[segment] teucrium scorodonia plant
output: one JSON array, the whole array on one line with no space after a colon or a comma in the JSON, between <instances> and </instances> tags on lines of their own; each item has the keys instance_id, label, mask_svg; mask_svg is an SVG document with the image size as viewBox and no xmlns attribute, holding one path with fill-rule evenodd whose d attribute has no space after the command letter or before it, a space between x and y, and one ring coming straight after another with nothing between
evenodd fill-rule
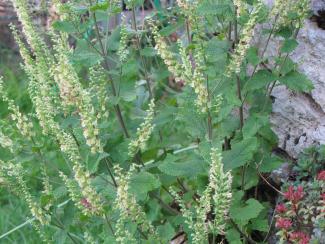
<instances>
[{"instance_id":1,"label":"teucrium scorodonia plant","mask_svg":"<svg viewBox=\"0 0 325 244\"><path fill-rule=\"evenodd\" d=\"M312 87L309 80L297 71L288 54L293 50L279 50L279 57L272 57L254 48L252 41L258 24L278 19L267 33L273 38L287 30L283 43L294 37L288 28L300 28L306 15L304 1L284 7L284 1L276 1L275 6L281 6L282 12L267 8L262 1L177 1L177 5L164 9L158 3L149 17L139 22L136 15L142 1L127 1L127 8L131 18L123 17L121 25L114 28L110 21L122 14L120 3L101 1L52 1L57 17L44 35L34 23L26 0L12 0L22 26L21 31L12 28L23 62L22 66L28 77L28 90L32 106L30 114L25 114L5 92L6 84L0 83L0 95L8 110L9 116L1 119L5 129L0 129L0 145L6 156L1 161L1 177L12 192L17 193L12 184L15 179L22 189L20 196L30 209L38 233L43 241L58 243L58 233L64 232L69 242L120 243L166 243L184 230L186 240L192 243L215 243L226 239L230 242L264 237L268 230L264 200L255 199L251 189L258 188L260 171L267 173L278 165L279 159L270 154L276 143L276 138L271 130L268 117L271 110L270 93L278 81L297 91L309 91ZM36 182L29 179L36 172L41 172L42 178ZM299 85L291 83L292 76L298 78ZM254 66L253 73L246 73L248 66ZM31 154L29 158L22 160L24 152ZM297 10L297 15L291 17L290 13ZM246 118L242 113L247 106ZM62 211L70 212L66 217ZM17 127L10 125L13 120Z\"/></svg>"}]
</instances>

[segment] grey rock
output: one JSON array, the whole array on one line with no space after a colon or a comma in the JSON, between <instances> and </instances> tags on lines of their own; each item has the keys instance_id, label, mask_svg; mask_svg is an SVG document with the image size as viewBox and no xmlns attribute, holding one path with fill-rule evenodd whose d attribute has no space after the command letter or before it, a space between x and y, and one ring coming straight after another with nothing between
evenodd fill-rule
<instances>
[{"instance_id":1,"label":"grey rock","mask_svg":"<svg viewBox=\"0 0 325 244\"><path fill-rule=\"evenodd\" d=\"M310 94L293 92L281 85L277 85L272 93L275 98L271 120L274 131L279 138L279 147L287 151L291 157L296 157L305 148L314 145L321 144L325 144L325 57L325 30L319 28L316 23L306 19L304 26L300 31L297 38L299 44L297 48L290 57L294 62L298 64L298 70L306 75L312 81L314 88ZM279 40L272 40L267 51L267 55L273 57L277 56L277 52L279 48ZM310 5L312 10L316 12L320 9L325 8L325 0L312 0ZM265 38L256 42L262 47L265 43ZM272 6L274 0L265 0L268 6Z\"/></svg>"},{"instance_id":2,"label":"grey rock","mask_svg":"<svg viewBox=\"0 0 325 244\"><path fill-rule=\"evenodd\" d=\"M277 169L271 172L270 177L273 181L275 183L278 185L280 185L284 182L288 180L292 168L292 164L290 164L286 162L287 163L284 163Z\"/></svg>"}]
</instances>

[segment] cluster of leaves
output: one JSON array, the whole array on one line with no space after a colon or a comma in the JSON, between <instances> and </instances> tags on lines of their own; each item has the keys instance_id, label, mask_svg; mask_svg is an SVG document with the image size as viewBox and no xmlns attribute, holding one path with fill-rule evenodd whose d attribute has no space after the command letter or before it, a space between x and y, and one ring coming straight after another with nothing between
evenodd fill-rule
<instances>
[{"instance_id":1,"label":"cluster of leaves","mask_svg":"<svg viewBox=\"0 0 325 244\"><path fill-rule=\"evenodd\" d=\"M300 154L297 162L293 168L293 172L296 176L296 180L301 180L308 181L309 178L312 178L316 176L318 171L319 172L325 169L325 160L324 162L325 154L325 147L322 145L318 147L311 147L306 149Z\"/></svg>"},{"instance_id":2,"label":"cluster of leaves","mask_svg":"<svg viewBox=\"0 0 325 244\"><path fill-rule=\"evenodd\" d=\"M238 17L232 0L200 1L192 15L197 16L205 30L197 33L195 28L191 29L187 14L182 14L181 7L163 8L159 1L154 1L151 16L159 30L159 34L168 42L172 51L179 57L177 39L187 44L186 51L190 53L202 48L204 55L204 75L211 103L221 96L220 112L212 106L208 114L198 111L195 104L196 94L190 87L174 78L155 49L155 42L150 25L144 21L140 26L136 15L144 1L127 1L132 24L127 26L124 41L127 45L127 59L120 62L119 53L123 31L121 26L111 27L111 20L123 11L113 0L93 3L93 1L68 1L67 19L57 20L52 24L55 31L69 35L74 48L70 61L82 80L83 86L90 90L89 70L98 64L102 64L107 82L104 87L108 97L103 105L98 97L94 96L92 101L97 112L105 105L110 112L108 119L99 119L100 138L104 146L104 152L92 154L85 142L79 117L73 112L61 114L57 119L64 130L69 131L78 144L86 169L90 172L93 186L103 196L104 216L89 217L80 212L69 199L66 186L58 175L59 170L71 176L71 167L54 139L41 133L41 129L35 131L33 143L20 136L16 128L10 124L9 116L3 119L5 133L10 136L17 150L14 154L0 146L2 160L21 164L25 170L25 181L44 210L50 202L52 206L48 211L51 216L50 226L42 230L54 243L83 242L116 243L116 225L120 214L113 208L117 190L112 165L119 165L127 170L134 161L140 165L139 170L131 176L129 191L145 211L147 219L154 225L163 243L167 243L184 231L187 239L191 242L191 234L185 219L180 213L180 206L168 189L173 186L191 212L207 187L211 147L222 149L223 164L226 171L231 171L234 179L232 187L232 203L224 233L210 233L207 243L213 243L227 239L228 243L259 242L267 240L270 227L267 217L270 204L264 197L260 189L262 181L260 177L277 168L283 160L272 154L272 149L277 147L277 139L271 128L269 117L272 110L272 100L270 95L277 84L284 85L295 92L309 92L312 88L311 82L302 74L298 72L296 65L289 57L299 43L295 40L299 27L295 23L300 20L296 15L288 14L288 21L280 25L275 22L271 27L263 29L257 38L268 39L261 51L255 46L249 48L241 64L241 71L234 76L225 77L225 73L238 43L239 30L246 25L257 2L252 0L242 1L246 6ZM151 98L155 98L157 104L154 121L155 129L147 145L131 160L128 154L128 146L131 139L136 137L136 130L145 115L145 109ZM143 223L131 221L122 224L139 243L150 243L150 237L139 228ZM42 181L38 175L44 171L44 164L54 191L46 195L41 195ZM263 5L257 17L258 24L274 21L269 9ZM281 44L276 56L267 55L269 40L276 38ZM210 220L214 218L213 214L208 214L205 219ZM39 128L38 121L34 119L34 127ZM80 205L89 205L83 198Z\"/></svg>"}]
</instances>

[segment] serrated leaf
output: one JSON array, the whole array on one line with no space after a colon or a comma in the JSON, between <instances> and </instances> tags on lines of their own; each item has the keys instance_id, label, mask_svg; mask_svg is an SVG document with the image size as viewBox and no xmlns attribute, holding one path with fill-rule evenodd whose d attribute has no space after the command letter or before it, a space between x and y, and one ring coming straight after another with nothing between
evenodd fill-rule
<instances>
[{"instance_id":1,"label":"serrated leaf","mask_svg":"<svg viewBox=\"0 0 325 244\"><path fill-rule=\"evenodd\" d=\"M204 167L203 167L202 163L199 162L195 160L186 160L181 162L177 162L175 157L173 156L168 155L162 164L161 163L158 167L160 171L168 175L175 176L184 176L182 177L188 176L188 177L197 175L204 171Z\"/></svg>"},{"instance_id":2,"label":"serrated leaf","mask_svg":"<svg viewBox=\"0 0 325 244\"><path fill-rule=\"evenodd\" d=\"M136 195L141 195L146 194L151 191L157 188L161 185L159 180L152 174L148 172L139 172L131 177L130 184L130 192Z\"/></svg>"},{"instance_id":3,"label":"serrated leaf","mask_svg":"<svg viewBox=\"0 0 325 244\"><path fill-rule=\"evenodd\" d=\"M290 38L293 34L293 28L288 27L286 26L282 26L284 27L280 27L279 29L276 33L277 36L280 36L284 38Z\"/></svg>"},{"instance_id":4,"label":"serrated leaf","mask_svg":"<svg viewBox=\"0 0 325 244\"><path fill-rule=\"evenodd\" d=\"M212 63L216 63L216 62L220 65L226 64L227 57L229 48L229 46L228 42L221 40L220 40L216 38L212 38L207 44L206 49L207 61ZM214 71L215 72L216 72L215 68Z\"/></svg>"},{"instance_id":5,"label":"serrated leaf","mask_svg":"<svg viewBox=\"0 0 325 244\"><path fill-rule=\"evenodd\" d=\"M201 15L205 16L210 15L219 15L230 16L232 12L230 4L224 3L219 3L208 1L203 1L199 6L197 10L198 14Z\"/></svg>"},{"instance_id":6,"label":"serrated leaf","mask_svg":"<svg viewBox=\"0 0 325 244\"><path fill-rule=\"evenodd\" d=\"M244 92L247 92L257 90L267 86L267 84L273 81L277 80L277 76L266 70L260 70L256 72L251 79L247 81L243 89L244 89Z\"/></svg>"},{"instance_id":7,"label":"serrated leaf","mask_svg":"<svg viewBox=\"0 0 325 244\"><path fill-rule=\"evenodd\" d=\"M98 168L98 166L101 160L109 156L109 154L105 152L102 153L98 156L96 160L92 160L95 158L91 156L93 155L89 155L88 159L87 157L87 163L86 161L88 171L92 174L96 172L97 172Z\"/></svg>"},{"instance_id":8,"label":"serrated leaf","mask_svg":"<svg viewBox=\"0 0 325 244\"><path fill-rule=\"evenodd\" d=\"M67 190L65 186L61 186L59 187L55 189L54 188L53 195L55 197L53 198L58 199L65 196L67 194Z\"/></svg>"},{"instance_id":9,"label":"serrated leaf","mask_svg":"<svg viewBox=\"0 0 325 244\"><path fill-rule=\"evenodd\" d=\"M252 114L245 122L245 123L242 130L244 139L245 138L249 138L253 136L258 132L260 128L267 124L269 120L267 116L258 114Z\"/></svg>"},{"instance_id":10,"label":"serrated leaf","mask_svg":"<svg viewBox=\"0 0 325 244\"><path fill-rule=\"evenodd\" d=\"M245 139L242 141L233 145L231 150L223 152L223 160L224 166L226 170L230 170L244 165L250 160L251 160L257 148L258 144L257 140L254 136L253 138Z\"/></svg>"},{"instance_id":11,"label":"serrated leaf","mask_svg":"<svg viewBox=\"0 0 325 244\"><path fill-rule=\"evenodd\" d=\"M228 229L226 233L226 237L227 241L231 244L242 244L241 237L240 233L234 228L230 228L232 229Z\"/></svg>"},{"instance_id":12,"label":"serrated leaf","mask_svg":"<svg viewBox=\"0 0 325 244\"><path fill-rule=\"evenodd\" d=\"M278 141L277 135L274 132L270 127L269 125L262 127L258 132L258 134L262 136L264 139L268 141L270 145L275 145L273 146L277 145Z\"/></svg>"},{"instance_id":13,"label":"serrated leaf","mask_svg":"<svg viewBox=\"0 0 325 244\"><path fill-rule=\"evenodd\" d=\"M264 206L258 201L252 198L246 201L244 206L236 206L231 208L230 210L230 214L231 218L240 222L246 222L257 217L264 208Z\"/></svg>"},{"instance_id":14,"label":"serrated leaf","mask_svg":"<svg viewBox=\"0 0 325 244\"><path fill-rule=\"evenodd\" d=\"M269 230L269 226L268 221L267 219L255 219L251 221L250 228L254 230L262 231L263 232L267 232Z\"/></svg>"},{"instance_id":15,"label":"serrated leaf","mask_svg":"<svg viewBox=\"0 0 325 244\"><path fill-rule=\"evenodd\" d=\"M264 157L259 167L259 171L263 173L271 172L271 171L276 169L278 168L284 163L282 159L276 156L271 155L269 156Z\"/></svg>"},{"instance_id":16,"label":"serrated leaf","mask_svg":"<svg viewBox=\"0 0 325 244\"><path fill-rule=\"evenodd\" d=\"M296 65L291 59L286 57L281 57L283 58L279 58L276 62L279 66L280 67L279 70L280 74L283 76L292 71L296 69Z\"/></svg>"},{"instance_id":17,"label":"serrated leaf","mask_svg":"<svg viewBox=\"0 0 325 244\"><path fill-rule=\"evenodd\" d=\"M294 39L286 39L283 43L281 47L281 52L284 53L289 53L293 51L298 45L298 42Z\"/></svg>"},{"instance_id":18,"label":"serrated leaf","mask_svg":"<svg viewBox=\"0 0 325 244\"><path fill-rule=\"evenodd\" d=\"M257 185L259 181L259 175L258 175L256 170L255 165L254 166L248 167L246 171L245 178L244 190L248 190Z\"/></svg>"},{"instance_id":19,"label":"serrated leaf","mask_svg":"<svg viewBox=\"0 0 325 244\"><path fill-rule=\"evenodd\" d=\"M291 72L282 77L279 78L279 80L282 84L286 85L289 89L300 92L310 92L314 87L311 81L303 74L296 71L291 71Z\"/></svg>"},{"instance_id":20,"label":"serrated leaf","mask_svg":"<svg viewBox=\"0 0 325 244\"><path fill-rule=\"evenodd\" d=\"M101 195L106 198L110 200L114 200L116 196L116 189L113 185L109 184L107 184L107 180L108 181L112 182L112 179L107 175L103 174L99 176L97 176L92 180L92 184Z\"/></svg>"},{"instance_id":21,"label":"serrated leaf","mask_svg":"<svg viewBox=\"0 0 325 244\"><path fill-rule=\"evenodd\" d=\"M157 230L159 234L163 239L164 237L164 240L168 241L172 239L175 234L175 231L172 225L168 222L163 225L157 227Z\"/></svg>"},{"instance_id":22,"label":"serrated leaf","mask_svg":"<svg viewBox=\"0 0 325 244\"><path fill-rule=\"evenodd\" d=\"M89 47L89 45L86 40L78 40L76 49L74 51L72 58L73 63L80 64L88 67L92 66L96 64L100 61L102 60L102 56Z\"/></svg>"}]
</instances>

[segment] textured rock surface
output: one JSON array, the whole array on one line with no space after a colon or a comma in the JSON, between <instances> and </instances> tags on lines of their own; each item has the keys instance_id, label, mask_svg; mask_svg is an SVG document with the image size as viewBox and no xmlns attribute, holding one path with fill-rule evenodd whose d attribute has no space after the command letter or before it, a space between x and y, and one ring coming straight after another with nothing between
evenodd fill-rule
<instances>
[{"instance_id":1,"label":"textured rock surface","mask_svg":"<svg viewBox=\"0 0 325 244\"><path fill-rule=\"evenodd\" d=\"M19 23L16 15L14 9L10 0L0 0L0 47L13 48L15 44L9 28L9 24L12 23L19 27ZM47 15L42 9L46 7L42 6L49 1L46 0L46 2L39 0L27 0L31 10L31 14L33 19L38 26L47 26Z\"/></svg>"},{"instance_id":2,"label":"textured rock surface","mask_svg":"<svg viewBox=\"0 0 325 244\"><path fill-rule=\"evenodd\" d=\"M299 45L293 54L290 56L293 61L298 64L298 69L308 77L313 82L315 89L309 94L295 93L287 89L283 86L276 86L272 94L275 98L271 120L273 125L273 129L279 138L279 147L287 151L291 156L296 157L303 149L312 145L325 144L325 52L325 30L318 27L316 23L306 19L304 28L300 30L298 37ZM321 9L325 9L325 0L311 0L311 7L315 13ZM278 45L276 41L271 43L268 53L275 56ZM268 0L267 3L272 5L273 0Z\"/></svg>"}]
</instances>

